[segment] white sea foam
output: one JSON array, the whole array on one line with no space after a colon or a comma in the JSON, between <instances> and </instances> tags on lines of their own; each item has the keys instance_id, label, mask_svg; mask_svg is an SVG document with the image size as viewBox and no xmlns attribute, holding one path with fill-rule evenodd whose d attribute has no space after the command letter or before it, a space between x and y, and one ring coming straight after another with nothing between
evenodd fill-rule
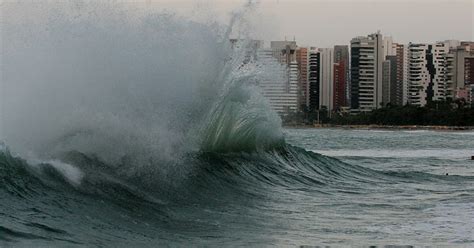
<instances>
[{"instance_id":1,"label":"white sea foam","mask_svg":"<svg viewBox=\"0 0 474 248\"><path fill-rule=\"evenodd\" d=\"M61 173L66 180L74 186L79 186L84 176L84 173L79 169L71 165L58 160L51 160L46 162L49 164L59 172Z\"/></svg>"},{"instance_id":2,"label":"white sea foam","mask_svg":"<svg viewBox=\"0 0 474 248\"><path fill-rule=\"evenodd\" d=\"M35 169L39 170L43 170L45 166L50 166L60 173L70 184L76 187L80 185L83 178L84 174L81 170L73 165L64 162L56 159L44 160L39 158L30 151L26 158L28 165Z\"/></svg>"}]
</instances>

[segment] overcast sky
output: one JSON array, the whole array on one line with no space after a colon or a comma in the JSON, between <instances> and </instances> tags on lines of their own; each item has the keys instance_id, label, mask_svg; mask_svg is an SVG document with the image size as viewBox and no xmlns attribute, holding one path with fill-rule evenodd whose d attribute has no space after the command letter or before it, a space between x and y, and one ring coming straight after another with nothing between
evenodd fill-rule
<instances>
[{"instance_id":1,"label":"overcast sky","mask_svg":"<svg viewBox=\"0 0 474 248\"><path fill-rule=\"evenodd\" d=\"M261 0L252 2L258 2L252 25L255 29L256 38L267 40L281 40L286 38L292 40L294 36L299 45L308 45L322 47L329 47L335 44L348 44L351 38L375 32L379 29L385 35L392 36L394 40L402 43L415 42L432 42L449 39L474 40L474 0ZM212 0L208 1L178 0L148 0L157 8L165 8L185 14L196 10L196 5L201 9L210 9L210 13L214 14L224 21L228 20L231 12L239 9L247 0Z\"/></svg>"}]
</instances>

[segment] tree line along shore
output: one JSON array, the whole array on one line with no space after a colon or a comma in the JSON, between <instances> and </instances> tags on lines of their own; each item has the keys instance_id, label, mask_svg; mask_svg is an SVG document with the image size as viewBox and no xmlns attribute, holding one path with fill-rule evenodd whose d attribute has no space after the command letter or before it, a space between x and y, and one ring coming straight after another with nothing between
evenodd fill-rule
<instances>
[{"instance_id":1,"label":"tree line along shore","mask_svg":"<svg viewBox=\"0 0 474 248\"><path fill-rule=\"evenodd\" d=\"M369 112L355 114L338 112L329 115L327 111L320 111L317 113L299 113L290 118L283 118L284 126L332 127L361 128L409 129L426 129L449 130L474 130L474 108L469 108L461 102L456 102L446 101L444 102L432 102L422 107L410 105L400 106L389 105Z\"/></svg>"},{"instance_id":2,"label":"tree line along shore","mask_svg":"<svg viewBox=\"0 0 474 248\"><path fill-rule=\"evenodd\" d=\"M285 128L335 128L346 129L369 130L422 130L455 131L474 131L474 126L434 126L412 125L354 125L345 125L323 124L315 124L313 125L284 125Z\"/></svg>"}]
</instances>

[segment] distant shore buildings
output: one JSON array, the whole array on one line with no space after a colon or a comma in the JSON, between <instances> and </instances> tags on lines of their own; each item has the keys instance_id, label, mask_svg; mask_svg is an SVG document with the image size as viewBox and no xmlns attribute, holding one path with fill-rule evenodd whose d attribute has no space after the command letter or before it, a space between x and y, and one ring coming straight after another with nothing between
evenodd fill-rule
<instances>
[{"instance_id":1,"label":"distant shore buildings","mask_svg":"<svg viewBox=\"0 0 474 248\"><path fill-rule=\"evenodd\" d=\"M329 115L340 113L357 113L368 112L389 105L402 105L409 104L417 106L424 106L432 102L450 100L463 102L466 107L474 106L474 42L451 40L433 43L414 43L402 44L394 42L393 37L385 37L378 32L369 35L356 37L351 40L349 45L337 45L331 48L320 48L312 46L298 46L297 41L270 41L270 48L264 48L263 41L252 41L258 58L275 60L280 64L271 73L279 76L269 78L260 82L264 96L268 98L271 106L283 117L300 113L319 113L322 109ZM234 47L237 40L231 40ZM278 83L274 78L279 78Z\"/></svg>"},{"instance_id":2,"label":"distant shore buildings","mask_svg":"<svg viewBox=\"0 0 474 248\"><path fill-rule=\"evenodd\" d=\"M383 77L382 76L383 68L382 68L384 59L383 56L382 36L380 33L376 33L366 36L357 37L351 40L351 111L356 112L369 112L382 106L383 95L382 84Z\"/></svg>"}]
</instances>

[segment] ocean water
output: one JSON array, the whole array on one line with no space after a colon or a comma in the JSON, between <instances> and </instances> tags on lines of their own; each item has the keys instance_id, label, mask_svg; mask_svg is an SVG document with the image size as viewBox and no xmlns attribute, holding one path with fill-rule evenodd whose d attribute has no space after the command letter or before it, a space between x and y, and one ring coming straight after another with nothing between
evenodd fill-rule
<instances>
[{"instance_id":1,"label":"ocean water","mask_svg":"<svg viewBox=\"0 0 474 248\"><path fill-rule=\"evenodd\" d=\"M30 3L13 1L1 5L2 22L0 130L0 247L146 247L169 246L351 246L394 245L473 246L474 192L474 164L469 159L474 151L474 137L472 132L382 131L327 129L283 129L279 118L262 95L258 84L263 80L287 81L271 72L281 69L274 60L258 58L248 41L246 29L252 26L245 17L252 13L252 3L233 14L231 22L227 24L159 11L136 9L133 4L113 4L103 1ZM233 50L228 42L232 33L240 33L242 40Z\"/></svg>"},{"instance_id":2,"label":"ocean water","mask_svg":"<svg viewBox=\"0 0 474 248\"><path fill-rule=\"evenodd\" d=\"M123 178L95 158L78 153L66 154L62 162L50 161L34 166L5 152L0 155L1 184L0 193L0 241L2 246L40 246L138 246L151 247L159 245L180 246L279 246L322 245L342 246L397 245L468 247L474 245L474 162L468 159L468 148L474 146L471 133L427 131L423 132L320 129L285 129L287 144L264 151L221 153L204 153L190 156L184 160L196 166L177 184L154 182L152 187L135 178Z\"/></svg>"}]
</instances>

